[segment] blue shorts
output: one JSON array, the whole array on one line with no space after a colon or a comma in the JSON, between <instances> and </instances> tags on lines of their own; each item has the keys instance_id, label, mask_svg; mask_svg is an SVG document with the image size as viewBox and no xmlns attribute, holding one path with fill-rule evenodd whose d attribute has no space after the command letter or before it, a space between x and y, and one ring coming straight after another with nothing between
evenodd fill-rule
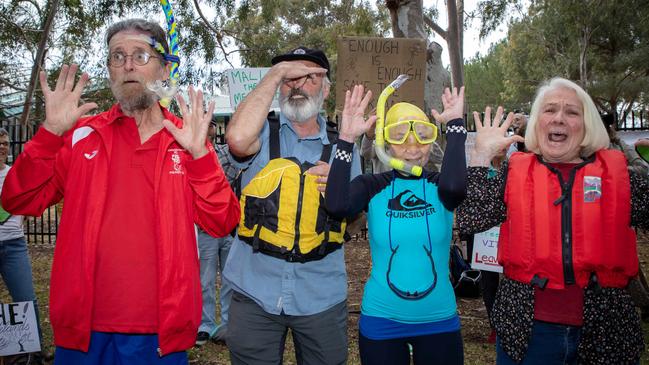
<instances>
[{"instance_id":1,"label":"blue shorts","mask_svg":"<svg viewBox=\"0 0 649 365\"><path fill-rule=\"evenodd\" d=\"M88 352L56 347L54 365L61 365L181 365L188 365L187 353L184 351L172 353L159 358L157 351L158 345L158 335L125 334L96 332L92 331Z\"/></svg>"}]
</instances>

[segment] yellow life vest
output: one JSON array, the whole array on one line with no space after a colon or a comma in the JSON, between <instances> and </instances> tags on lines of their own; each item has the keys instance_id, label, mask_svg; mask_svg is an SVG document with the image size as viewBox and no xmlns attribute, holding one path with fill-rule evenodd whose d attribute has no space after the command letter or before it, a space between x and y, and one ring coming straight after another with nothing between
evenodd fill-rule
<instances>
[{"instance_id":1,"label":"yellow life vest","mask_svg":"<svg viewBox=\"0 0 649 365\"><path fill-rule=\"evenodd\" d=\"M313 164L307 162L301 164L296 158L273 158L242 190L240 200L242 213L238 233L241 240L249 244L257 251L292 262L302 262L318 260L337 249L341 248L343 243L346 223L343 219L337 219L329 216L324 207L324 195L317 190L317 176L306 172Z\"/></svg>"}]
</instances>

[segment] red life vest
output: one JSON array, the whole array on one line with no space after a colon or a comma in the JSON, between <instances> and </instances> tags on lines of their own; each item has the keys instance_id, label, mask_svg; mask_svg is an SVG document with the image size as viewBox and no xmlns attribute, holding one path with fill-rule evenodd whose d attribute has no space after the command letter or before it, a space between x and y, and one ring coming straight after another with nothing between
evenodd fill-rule
<instances>
[{"instance_id":1,"label":"red life vest","mask_svg":"<svg viewBox=\"0 0 649 365\"><path fill-rule=\"evenodd\" d=\"M630 225L630 180L624 155L620 151L602 150L580 165L569 174L575 178L563 183L566 189L562 191L559 172L541 161L536 155L528 153L515 153L510 158L504 197L507 208L507 217L500 230L498 261L504 268L504 274L511 279L527 283L539 283L537 279L547 279L547 287L554 289L563 289L565 284L577 284L581 287L588 285L590 277L594 272L601 287L625 287L630 279L638 274L638 261L635 232Z\"/></svg>"}]
</instances>

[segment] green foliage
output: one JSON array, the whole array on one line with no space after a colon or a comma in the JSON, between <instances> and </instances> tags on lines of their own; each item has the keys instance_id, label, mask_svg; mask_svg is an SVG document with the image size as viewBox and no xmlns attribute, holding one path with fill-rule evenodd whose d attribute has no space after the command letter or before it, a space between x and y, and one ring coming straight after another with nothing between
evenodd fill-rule
<instances>
[{"instance_id":1,"label":"green foliage","mask_svg":"<svg viewBox=\"0 0 649 365\"><path fill-rule=\"evenodd\" d=\"M336 52L336 41L339 36L363 35L368 36L384 36L389 28L389 22L386 9L379 13L366 1L344 0L340 1L324 0L303 1L297 0L278 1L274 0L247 0L242 3L236 14L225 26L226 33L233 35L240 50L243 64L252 67L268 66L272 57L281 52L300 45L322 49L332 58Z\"/></svg>"},{"instance_id":2,"label":"green foliage","mask_svg":"<svg viewBox=\"0 0 649 365\"><path fill-rule=\"evenodd\" d=\"M492 106L503 105L507 109L512 109L521 108L521 106L510 103L505 98L503 93L505 80L503 67L501 60L506 49L506 45L505 40L492 46L489 52L486 56L478 56L466 62L464 67L465 77L467 111L483 111L486 106Z\"/></svg>"},{"instance_id":3,"label":"green foliage","mask_svg":"<svg viewBox=\"0 0 649 365\"><path fill-rule=\"evenodd\" d=\"M507 105L528 105L533 100L535 91L542 82L556 76L567 78L582 84L592 97L600 110L610 113L616 111L622 116L634 108L639 108L646 104L649 87L649 64L646 60L649 53L649 29L646 25L649 18L649 0L628 0L621 3L602 0L535 0L529 6L526 17L513 21L509 28L507 40L501 47L496 47L484 58L498 63L503 83L497 87L501 102ZM496 19L494 14L503 14L507 12L501 7L521 2L505 0L489 1L491 7L486 18ZM484 60L478 59L469 62L468 66L478 70ZM472 76L474 80L491 79L485 76ZM482 90L484 81L478 81L478 89Z\"/></svg>"}]
</instances>

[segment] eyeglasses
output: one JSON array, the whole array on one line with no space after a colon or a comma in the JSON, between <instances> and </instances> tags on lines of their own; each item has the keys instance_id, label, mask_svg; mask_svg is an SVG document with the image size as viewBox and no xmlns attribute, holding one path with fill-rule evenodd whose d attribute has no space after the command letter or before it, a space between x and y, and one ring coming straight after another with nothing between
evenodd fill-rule
<instances>
[{"instance_id":1,"label":"eyeglasses","mask_svg":"<svg viewBox=\"0 0 649 365\"><path fill-rule=\"evenodd\" d=\"M309 80L313 83L315 84L315 80L317 76L317 75L313 74L309 74L304 76L296 78L284 79L282 81L284 84L294 89L298 89L303 87L306 83L308 79ZM293 85L289 85L292 81Z\"/></svg>"},{"instance_id":2,"label":"eyeglasses","mask_svg":"<svg viewBox=\"0 0 649 365\"><path fill-rule=\"evenodd\" d=\"M128 57L131 57L133 63L139 66L143 66L147 64L151 58L159 58L161 57L154 56L143 50L137 50L130 54L126 54L120 51L110 53L108 59L108 65L112 67L120 67L124 65Z\"/></svg>"},{"instance_id":3,"label":"eyeglasses","mask_svg":"<svg viewBox=\"0 0 649 365\"><path fill-rule=\"evenodd\" d=\"M429 144L435 142L437 135L437 127L435 124L421 120L405 120L384 126L384 136L386 141L391 144L404 144L410 133L413 133L414 137L421 144Z\"/></svg>"}]
</instances>

